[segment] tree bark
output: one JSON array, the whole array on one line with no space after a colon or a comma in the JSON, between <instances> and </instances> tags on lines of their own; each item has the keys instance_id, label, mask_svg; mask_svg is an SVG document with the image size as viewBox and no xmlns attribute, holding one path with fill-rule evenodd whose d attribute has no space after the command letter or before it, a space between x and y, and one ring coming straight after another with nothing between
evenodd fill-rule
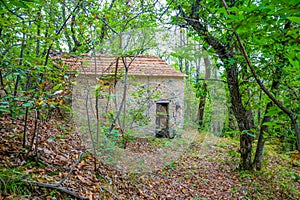
<instances>
[{"instance_id":1,"label":"tree bark","mask_svg":"<svg viewBox=\"0 0 300 200\"><path fill-rule=\"evenodd\" d=\"M183 36L182 29L180 29L179 32L180 36L179 34L180 37L179 42L180 48L182 48L184 44L183 43ZM183 73L183 58L179 58L179 68L182 73Z\"/></svg>"},{"instance_id":2,"label":"tree bark","mask_svg":"<svg viewBox=\"0 0 300 200\"><path fill-rule=\"evenodd\" d=\"M200 100L198 108L197 120L199 128L200 129L203 125L204 114L204 110L206 102L207 92L208 92L207 87L207 85L205 81L204 81L202 85L203 94L200 96ZM205 68L205 80L210 78L211 72L210 66L211 64L210 59L211 58L208 57L204 58Z\"/></svg>"},{"instance_id":3,"label":"tree bark","mask_svg":"<svg viewBox=\"0 0 300 200\"><path fill-rule=\"evenodd\" d=\"M263 118L261 125L260 131L257 144L254 161L253 162L253 167L258 170L260 170L261 169L263 153L265 140L264 137L264 133L268 131L268 126L263 124L266 122L270 122L271 118L271 116L266 116L266 114ZM274 105L273 104L272 102L269 102L266 107L265 114L268 112L269 108L270 108Z\"/></svg>"},{"instance_id":4,"label":"tree bark","mask_svg":"<svg viewBox=\"0 0 300 200\"><path fill-rule=\"evenodd\" d=\"M274 105L272 101L271 101L267 103L265 113L263 119L261 123L261 127L259 135L256 149L255 156L253 163L253 167L258 170L261 170L262 161L264 146L265 141L264 138L264 133L267 132L268 132L268 126L263 124L271 121L271 116L266 116L266 115L271 107ZM274 77L273 80L271 87L271 91L275 91L273 93L275 94L279 87L282 71L280 67L277 67L275 72L273 76Z\"/></svg>"},{"instance_id":5,"label":"tree bark","mask_svg":"<svg viewBox=\"0 0 300 200\"><path fill-rule=\"evenodd\" d=\"M231 105L228 110L228 114L229 128L232 130L236 130L236 124L234 118L233 109Z\"/></svg>"},{"instance_id":6,"label":"tree bark","mask_svg":"<svg viewBox=\"0 0 300 200\"><path fill-rule=\"evenodd\" d=\"M291 121L292 127L295 131L296 138L297 142L297 148L299 155L300 153L300 133L299 126L297 122L297 118L293 112L284 106L281 102L276 99L264 85L258 77L258 76L252 65L248 55L239 35L236 31L233 31L234 34L237 40L241 50L244 58L245 58L247 65L249 68L251 72L257 83L265 94L272 100L272 102L286 114L288 115ZM225 1L223 0L222 1L228 14L230 14L229 10L228 12L228 7ZM284 28L285 29L287 29L290 25L290 23L287 23ZM231 27L232 25L233 30L235 30L233 22L231 22Z\"/></svg>"},{"instance_id":7,"label":"tree bark","mask_svg":"<svg viewBox=\"0 0 300 200\"><path fill-rule=\"evenodd\" d=\"M241 169L245 169L247 170L252 168L251 164L252 162L252 146L253 138L249 133L249 132L252 127L253 122L252 124L253 119L251 114L250 116L249 113L244 107L242 103L242 100L239 87L237 71L236 66L230 67L232 68L227 67L226 70L227 79L229 92L230 92L230 99L232 106L233 112L237 121L239 130L241 131L240 140L240 148L241 160L240 167Z\"/></svg>"},{"instance_id":8,"label":"tree bark","mask_svg":"<svg viewBox=\"0 0 300 200\"><path fill-rule=\"evenodd\" d=\"M204 82L202 86L202 89L204 94L200 96L200 100L198 108L197 119L198 125L198 129L201 129L203 125L204 114L204 110L206 101L207 91L208 93L207 88L207 84Z\"/></svg>"},{"instance_id":9,"label":"tree bark","mask_svg":"<svg viewBox=\"0 0 300 200\"><path fill-rule=\"evenodd\" d=\"M205 42L211 46L216 52L218 56L222 61L226 69L227 81L228 87L230 94L230 101L232 105L234 114L236 118L238 123L238 127L241 133L240 138L240 149L241 159L240 168L248 170L248 169L252 169L252 159L251 161L252 153L252 144L253 138L249 132L252 127L253 123L253 119L251 113L248 112L243 105L239 87L238 76L237 64L234 62L228 62L234 60L233 44L229 43L224 44L216 38L210 33L208 29L199 19L199 13L200 3L198 0L193 6L193 11L188 17L180 5L178 7L182 16L186 21L199 35L203 37Z\"/></svg>"}]
</instances>

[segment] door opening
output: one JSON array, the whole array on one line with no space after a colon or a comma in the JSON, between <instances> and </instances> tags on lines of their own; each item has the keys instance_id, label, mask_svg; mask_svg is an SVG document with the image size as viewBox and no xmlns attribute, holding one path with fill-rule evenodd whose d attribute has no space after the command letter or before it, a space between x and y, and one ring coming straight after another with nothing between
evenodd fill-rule
<instances>
[{"instance_id":1,"label":"door opening","mask_svg":"<svg viewBox=\"0 0 300 200\"><path fill-rule=\"evenodd\" d=\"M160 101L156 103L156 133L160 131L169 132L169 111L168 113L169 102L167 101Z\"/></svg>"}]
</instances>

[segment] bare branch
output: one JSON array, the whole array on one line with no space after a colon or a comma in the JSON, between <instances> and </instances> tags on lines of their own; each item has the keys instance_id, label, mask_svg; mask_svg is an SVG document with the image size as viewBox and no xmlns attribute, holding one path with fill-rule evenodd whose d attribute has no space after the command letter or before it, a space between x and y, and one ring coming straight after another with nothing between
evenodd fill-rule
<instances>
[{"instance_id":1,"label":"bare branch","mask_svg":"<svg viewBox=\"0 0 300 200\"><path fill-rule=\"evenodd\" d=\"M55 35L58 36L64 28L71 17L72 17L73 13L75 13L78 8L82 3L84 1L79 0L77 4L73 10L69 15L61 26L59 30L57 31ZM46 57L44 65L46 66L48 63L50 52L53 45L53 40L49 47L47 51Z\"/></svg>"},{"instance_id":2,"label":"bare branch","mask_svg":"<svg viewBox=\"0 0 300 200\"><path fill-rule=\"evenodd\" d=\"M51 184L47 183L37 182L28 181L24 180L26 181L22 181L28 184L29 185L35 185L41 187L55 189L70 195L76 198L84 200L88 200L90 198L82 196L81 196L78 194L72 191L71 191L64 187L59 187L55 185L57 184Z\"/></svg>"},{"instance_id":3,"label":"bare branch","mask_svg":"<svg viewBox=\"0 0 300 200\"><path fill-rule=\"evenodd\" d=\"M82 151L78 157L77 161L75 163L69 171L68 173L61 181L54 185L59 186L70 176L70 175L77 166L81 160L82 156L83 156L83 152Z\"/></svg>"}]
</instances>

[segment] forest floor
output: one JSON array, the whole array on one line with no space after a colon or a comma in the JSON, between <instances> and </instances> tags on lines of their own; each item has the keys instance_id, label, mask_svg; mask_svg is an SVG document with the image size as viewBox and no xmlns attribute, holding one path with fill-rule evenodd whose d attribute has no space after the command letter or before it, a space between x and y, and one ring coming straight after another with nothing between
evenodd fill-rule
<instances>
[{"instance_id":1,"label":"forest floor","mask_svg":"<svg viewBox=\"0 0 300 200\"><path fill-rule=\"evenodd\" d=\"M101 156L93 154L82 141L82 136L77 132L55 120L51 120L38 125L38 137L33 138L34 126L34 120L29 120L27 142L34 141L33 151L27 152L22 149L23 131L24 124L23 120L15 121L2 117L0 121L0 199L83 199L196 199L298 199L300 195L300 171L299 162L287 154L279 154L273 145L266 145L263 167L263 171L241 171L237 169L239 160L238 141L232 139L218 138L210 134L199 133L184 149L181 153L161 165L157 163L158 168L153 163L150 171L145 160L144 166L146 170L125 170L124 166L104 162ZM160 144L167 144L171 140L165 139L137 140L129 142L126 151L132 152L127 155L150 154L164 146Z\"/></svg>"}]
</instances>

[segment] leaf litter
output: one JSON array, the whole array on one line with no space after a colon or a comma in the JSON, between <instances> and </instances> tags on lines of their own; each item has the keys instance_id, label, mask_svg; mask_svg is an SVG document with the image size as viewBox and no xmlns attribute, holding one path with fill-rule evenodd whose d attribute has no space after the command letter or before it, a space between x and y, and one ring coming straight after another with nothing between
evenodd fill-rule
<instances>
[{"instance_id":1,"label":"leaf litter","mask_svg":"<svg viewBox=\"0 0 300 200\"><path fill-rule=\"evenodd\" d=\"M183 148L181 153L176 156L172 157L172 149L167 149L144 140L137 140L130 142L123 158L132 159L124 165L122 159L112 165L105 163L97 154L97 171L94 170L95 156L82 141L82 135L78 132L56 120L51 120L41 123L40 126L38 142L34 144L33 149L37 148L37 156L32 150L26 161L24 159L25 153L22 149L22 142L24 121L22 119L12 120L8 117L2 117L0 123L0 170L2 174L9 169L18 169L18 173L22 174L22 179L32 183L36 182L45 184L41 185L28 186L31 193L21 197L25 199L63 199L67 198L108 199L201 199L296 199L300 191L299 168L292 168L289 172L292 176L286 176L278 166L291 166L287 160L271 157L265 171L259 172L242 172L237 170L238 160L227 152L238 152L238 145L228 139L218 138L214 136L199 134L196 139ZM165 158L156 159L152 158L154 152L166 150L166 155L171 156L168 163L164 162ZM135 166L133 171L125 168L128 163L139 165L136 161L139 155L143 155L144 162L139 167ZM1 191L0 199L11 199L20 197L8 191ZM30 119L28 123L28 129L27 142L31 139L33 134L34 120ZM281 183L288 180L288 178L278 177L278 173L289 178L298 191L293 191L293 187ZM60 183L59 187L71 192L73 194L68 193L63 190L56 190L50 187L42 187L47 184L56 185ZM8 184L3 177L0 177L3 185ZM218 145L222 142L226 145ZM274 180L279 178L281 182ZM61 125L66 127L62 130ZM38 165L36 163L38 157ZM55 194L51 191L55 190Z\"/></svg>"}]
</instances>

